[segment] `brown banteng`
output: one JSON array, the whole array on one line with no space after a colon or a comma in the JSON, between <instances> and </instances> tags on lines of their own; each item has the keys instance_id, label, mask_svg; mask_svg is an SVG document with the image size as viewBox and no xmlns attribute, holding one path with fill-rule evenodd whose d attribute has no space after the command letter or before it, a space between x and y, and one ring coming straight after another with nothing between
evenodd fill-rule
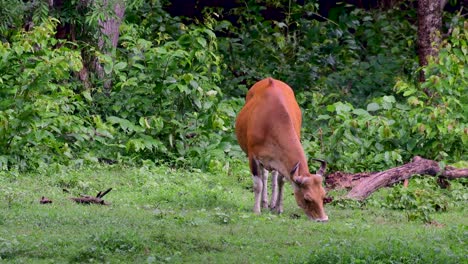
<instances>
[{"instance_id":1,"label":"brown banteng","mask_svg":"<svg viewBox=\"0 0 468 264\"><path fill-rule=\"evenodd\" d=\"M322 185L322 175L326 167L326 162L321 160L321 167L317 173L313 174L309 172L307 161L300 140L301 118L301 111L295 99L293 90L285 83L271 78L267 78L254 84L247 94L245 105L240 112L236 121L236 134L239 144L248 157L250 167L253 177L255 198L254 213L260 213L261 207L268 208L267 181L268 175L267 171L273 171L272 195L270 207L278 213L282 212L283 189L284 179L289 180L293 185L296 202L304 211L309 218L318 221L327 221L328 217L324 211L323 202L325 191Z\"/></svg>"}]
</instances>

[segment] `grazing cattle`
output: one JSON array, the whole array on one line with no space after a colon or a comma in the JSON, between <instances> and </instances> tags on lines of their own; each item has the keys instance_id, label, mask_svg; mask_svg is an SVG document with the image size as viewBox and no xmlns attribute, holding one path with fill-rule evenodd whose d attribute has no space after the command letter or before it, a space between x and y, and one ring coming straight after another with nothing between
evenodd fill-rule
<instances>
[{"instance_id":1,"label":"grazing cattle","mask_svg":"<svg viewBox=\"0 0 468 264\"><path fill-rule=\"evenodd\" d=\"M270 208L278 213L283 213L283 190L284 178L293 184L295 198L298 206L302 208L309 219L319 221L327 221L328 217L324 211L323 200L325 196L325 191L322 185L322 176L326 167L326 162L321 160L321 166L317 173L313 174L309 172L307 161L300 140L300 133L302 118L300 109L295 99L293 90L285 83L271 78L267 78L258 82L251 87L246 97L246 103L238 115L235 128L237 139L243 151L247 154L251 171L253 176L253 183L255 198L253 211L259 215L261 207L268 208L267 182L268 171L272 171L272 193Z\"/></svg>"}]
</instances>

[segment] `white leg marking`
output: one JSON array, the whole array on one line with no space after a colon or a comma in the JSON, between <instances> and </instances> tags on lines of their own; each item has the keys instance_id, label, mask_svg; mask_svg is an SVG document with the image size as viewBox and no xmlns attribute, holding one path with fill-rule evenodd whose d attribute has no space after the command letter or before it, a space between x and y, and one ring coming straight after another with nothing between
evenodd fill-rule
<instances>
[{"instance_id":1,"label":"white leg marking","mask_svg":"<svg viewBox=\"0 0 468 264\"><path fill-rule=\"evenodd\" d=\"M278 173L276 170L272 172L271 186L272 190L270 204L270 209L274 209L276 205L278 196Z\"/></svg>"},{"instance_id":2,"label":"white leg marking","mask_svg":"<svg viewBox=\"0 0 468 264\"><path fill-rule=\"evenodd\" d=\"M253 209L254 213L259 214L261 213L260 207L261 199L261 194L263 187L263 182L260 176L254 175L253 176L253 187L255 199L254 205Z\"/></svg>"},{"instance_id":3,"label":"white leg marking","mask_svg":"<svg viewBox=\"0 0 468 264\"><path fill-rule=\"evenodd\" d=\"M278 175L277 179L278 185L278 194L275 210L278 214L281 214L283 211L283 194L284 178L282 175Z\"/></svg>"},{"instance_id":4,"label":"white leg marking","mask_svg":"<svg viewBox=\"0 0 468 264\"><path fill-rule=\"evenodd\" d=\"M261 207L264 208L268 208L268 172L265 168L261 171L263 172L262 175L262 196Z\"/></svg>"}]
</instances>

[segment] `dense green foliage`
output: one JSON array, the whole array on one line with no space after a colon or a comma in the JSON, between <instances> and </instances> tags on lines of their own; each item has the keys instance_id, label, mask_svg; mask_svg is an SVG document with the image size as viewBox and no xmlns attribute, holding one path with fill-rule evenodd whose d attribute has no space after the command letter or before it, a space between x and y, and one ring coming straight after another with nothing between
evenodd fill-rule
<instances>
[{"instance_id":1,"label":"dense green foliage","mask_svg":"<svg viewBox=\"0 0 468 264\"><path fill-rule=\"evenodd\" d=\"M249 85L254 81L271 75L288 83L298 91L317 91L328 94L331 100L347 96L349 101L357 105L362 105L370 97L390 92L394 83L394 77L412 71L414 66L414 41L416 33L415 28L407 19L405 15L415 19L414 14L410 12L404 13L396 9L383 12L368 12L358 9L341 14L338 23L330 20L321 23L313 18L317 11L317 4L308 4L304 6L294 5L284 10L285 16L284 21L274 21L266 20L257 14L262 10L262 6L256 6L251 2L251 8L236 10L240 16L237 27L223 21L218 25L228 37L220 39L220 45L229 69L237 77L227 81L234 84L245 80Z\"/></svg>"},{"instance_id":2,"label":"dense green foliage","mask_svg":"<svg viewBox=\"0 0 468 264\"><path fill-rule=\"evenodd\" d=\"M126 168L119 165L104 168L94 167L77 170L51 168L47 173L0 173L0 262L5 263L130 263L323 263L463 263L467 253L466 240L466 202L457 202L458 206L448 203L448 212L433 214L433 223L407 222L406 212L380 208L386 203L387 190L381 190L373 196L372 203L356 208L343 208L338 205L327 205L327 211L331 221L322 224L310 222L296 205L293 196L285 194L285 212L281 216L265 212L259 216L252 214L251 209L253 203L250 178L243 179L245 170L236 170L229 174L209 174L191 171L175 170L165 167L143 166L139 168ZM103 198L112 205L106 206L86 206L76 204L67 198L82 194L94 194L110 187L115 188ZM425 182L411 181L411 189L426 189ZM43 195L52 200L52 204L41 205L38 201ZM292 192L291 186L287 185L285 190L287 194ZM61 189L66 189L71 193L64 193Z\"/></svg>"},{"instance_id":3,"label":"dense green foliage","mask_svg":"<svg viewBox=\"0 0 468 264\"><path fill-rule=\"evenodd\" d=\"M1 14L5 19L2 25L1 104L2 127L0 138L2 168L34 169L54 162L78 164L99 159L122 162L147 161L208 169L220 168L243 156L233 137L234 118L241 106L247 87L263 77L272 76L288 83L296 90L298 100L304 111L303 143L308 155L327 158L334 169L353 171L382 169L405 162L415 155L451 162L467 159L467 81L465 75L467 48L465 19L453 16L446 25L451 28L451 34L443 45L439 59L426 68L427 80L424 84L415 83L416 68L414 12L409 8L405 11L398 9L366 11L348 8L337 16L336 21L314 19L318 5L311 3L305 5L270 3L285 13L280 20L267 20L261 14L266 7L248 0L245 6L230 10L206 9L204 20L187 23L164 12L159 1L128 1L127 19L122 26L118 49L113 54L101 54L92 45L100 12L112 12L95 6L85 7L73 1L62 10L48 10L42 1L34 1L29 6L18 2L10 6L11 12ZM91 87L83 86L76 73L82 68L81 55L93 55L98 57L108 75L112 77L112 89L110 95L102 89L103 80L91 76ZM82 39L89 43L57 41L53 35L58 22L49 15L56 16L62 23L74 23ZM27 33L19 28L19 18L25 16L31 11L34 26Z\"/></svg>"},{"instance_id":4,"label":"dense green foliage","mask_svg":"<svg viewBox=\"0 0 468 264\"><path fill-rule=\"evenodd\" d=\"M461 167L468 167L468 133L467 22L464 16L446 14L440 55L422 69L417 67L415 10L406 5L387 10L363 10L348 6L338 8L331 19L318 17L316 0L300 5L293 1L243 1L243 5L229 10L214 8L205 10L203 19L173 17L164 10L165 1L125 0L126 10L117 48L103 52L98 46L100 20L114 16L112 9L102 4L116 1L66 1L62 9L51 8L47 0L0 0L0 194L0 260L15 263L154 262L229 263L461 263L467 257L466 240L466 179L454 180L448 189L440 189L433 178L416 178L407 189L397 185L390 189L381 189L364 202L339 199L340 191L329 191L336 199L325 207L331 222L322 225L310 223L296 205L292 195L285 195L285 213L279 216L268 212L258 216L252 214L251 180L246 160L234 137L234 122L249 86L268 75L292 85L303 112L302 142L307 156L327 159L331 170L354 172L382 170L405 163L416 155ZM110 187L115 189L106 197L113 205L84 207L72 203L67 197L95 193ZM102 65L106 78L100 78L93 68L95 60ZM68 29L68 40L57 39L56 30ZM37 202L43 194L55 202L50 205L41 205ZM267 19L266 14L274 8L281 15ZM426 82L417 82L420 71L425 71ZM287 184L286 194L293 190ZM88 72L87 80L80 80Z\"/></svg>"},{"instance_id":5,"label":"dense green foliage","mask_svg":"<svg viewBox=\"0 0 468 264\"><path fill-rule=\"evenodd\" d=\"M86 93L81 94L76 92L81 83L69 79L74 71L79 71L82 66L81 56L79 52L67 46L74 47L71 43L55 48L56 44L65 44L56 40L53 35L57 21L52 19L47 22L36 27L30 32L19 31L12 38L11 42L0 43L0 52L1 56L0 69L1 74L0 79L0 144L2 151L0 158L0 163L3 170L17 168L21 170L40 167L55 162L67 163L68 160L74 160L76 153L84 153L83 149L90 144L84 142L90 140L95 133L90 124L92 116L86 116L88 106L85 101Z\"/></svg>"},{"instance_id":6,"label":"dense green foliage","mask_svg":"<svg viewBox=\"0 0 468 264\"><path fill-rule=\"evenodd\" d=\"M435 184L434 179L428 180L417 179L409 188L405 188L402 186L395 187L386 198L386 200L382 205L387 208L401 210L405 210L406 215L408 220L421 220L425 222L431 222L433 213L438 211L442 212L447 211L450 206L461 206L460 202L464 201L468 198L466 192L464 192L465 185L455 181L449 190L443 190L433 191Z\"/></svg>"},{"instance_id":7,"label":"dense green foliage","mask_svg":"<svg viewBox=\"0 0 468 264\"><path fill-rule=\"evenodd\" d=\"M243 6L228 10L206 9L202 20L175 18L165 12L160 1L127 1L126 15L121 28L118 48L109 52L100 52L96 44L100 18L114 15L112 10L95 4L85 6L79 1L68 1L64 9L50 9L46 1L12 1L8 8L0 11L0 147L0 170L7 171L41 170L54 164L80 167L87 163L105 162L138 165L159 164L218 172L230 172L233 166L245 163L244 155L237 144L233 133L236 114L242 106L247 88L259 79L269 76L285 81L295 89L297 99L303 110L303 145L308 157L326 158L332 169L352 172L382 170L405 163L417 154L438 161L443 165L468 160L468 81L465 75L468 55L467 39L468 31L466 19L459 15L447 14L445 28L450 30L440 48L440 55L423 69L417 68L415 13L411 7L367 11L346 6L332 20L324 18L317 20L317 4L313 2L303 5L272 0L265 4L247 0ZM74 25L76 41L56 40L55 31L66 23ZM93 57L100 62L108 79L100 79L89 64ZM273 5L283 16L267 20L262 14ZM417 218L430 221L423 204L416 204ZM85 84L79 78L84 66L89 68L89 78ZM426 81L422 83L416 81L421 69L426 72ZM103 88L106 81L111 83L111 92ZM403 191L396 196L403 197L414 195ZM23 28L25 18L29 25Z\"/></svg>"},{"instance_id":8,"label":"dense green foliage","mask_svg":"<svg viewBox=\"0 0 468 264\"><path fill-rule=\"evenodd\" d=\"M122 60L114 63L109 59L108 67L116 77L112 94L108 97L96 94L96 101L99 111L116 130L118 136L111 143L115 146L125 149L126 153L145 159L171 160L177 164L190 162L193 166L202 167L210 158L210 152L219 148L224 132L231 129L230 121L236 115L231 106L221 101L222 91L218 86L220 78L220 57L216 52L215 34L209 29L189 28L175 40L163 40L164 36L154 41L165 44L154 46L151 42L141 38L135 25L123 28L121 56Z\"/></svg>"}]
</instances>

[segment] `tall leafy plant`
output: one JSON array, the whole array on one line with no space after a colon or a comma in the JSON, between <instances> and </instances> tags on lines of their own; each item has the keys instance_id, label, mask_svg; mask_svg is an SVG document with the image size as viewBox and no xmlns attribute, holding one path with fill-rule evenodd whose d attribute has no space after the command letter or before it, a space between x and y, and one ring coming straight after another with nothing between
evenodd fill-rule
<instances>
[{"instance_id":1,"label":"tall leafy plant","mask_svg":"<svg viewBox=\"0 0 468 264\"><path fill-rule=\"evenodd\" d=\"M159 161L171 161L182 164L190 163L198 167L206 166L212 158L219 158L224 156L221 149L221 155L217 155L225 131L230 130L230 124L226 121L234 116L232 107L221 102L221 89L217 86L221 78L220 71L222 66L217 50L216 36L211 30L201 27L187 27L184 34L173 40L167 40L163 34L155 44L140 37L141 30L135 25L127 25L123 31L120 61L114 63L106 57L102 57L106 64L105 71L113 72L116 77L114 90L109 98L99 93L95 95L102 115L106 116L107 123L119 132L114 144L122 155L138 156L147 159Z\"/></svg>"},{"instance_id":2,"label":"tall leafy plant","mask_svg":"<svg viewBox=\"0 0 468 264\"><path fill-rule=\"evenodd\" d=\"M352 9L338 16L335 21L324 18L318 19L317 5L313 3L302 5L292 2L287 3L275 2L275 7L247 0L246 6L239 7L227 14L220 11L232 20L232 12L239 18L233 23L219 21L215 28L224 35L220 39L220 50L227 64L226 76L231 76L227 81L233 89L228 93L237 96L244 93L246 89L239 89L237 84L241 83L249 85L266 76L273 76L286 82L299 91L318 91L331 95L330 100L339 100L344 93L354 106L363 107L374 97L390 93L395 83L395 76L402 76L414 70L416 66L414 45L415 27L407 20L415 19L415 12L402 12L398 9L366 11L359 9ZM280 13L273 19L267 19L265 15L270 12Z\"/></svg>"},{"instance_id":3,"label":"tall leafy plant","mask_svg":"<svg viewBox=\"0 0 468 264\"><path fill-rule=\"evenodd\" d=\"M11 32L15 30L19 27L21 27L23 17L26 6L21 0L0 0L0 7L1 5L0 14L0 40L6 40L9 36Z\"/></svg>"},{"instance_id":4,"label":"tall leafy plant","mask_svg":"<svg viewBox=\"0 0 468 264\"><path fill-rule=\"evenodd\" d=\"M363 108L355 107L347 102L338 102L326 105L327 99L317 93L301 94L299 98L305 101L313 101L324 106L316 108L312 111L306 112L306 120L313 120L307 126L306 138L311 137L307 142L308 150L316 155L326 155L330 162L339 169L348 171L379 170L395 166L417 155L446 162L454 162L467 159L468 137L467 119L468 115L468 84L465 73L468 51L466 43L467 28L456 26L440 51L439 59L433 59L425 69L427 80L420 85L411 81L398 80L394 88L395 94L375 98ZM304 94L312 100L303 99Z\"/></svg>"},{"instance_id":5,"label":"tall leafy plant","mask_svg":"<svg viewBox=\"0 0 468 264\"><path fill-rule=\"evenodd\" d=\"M85 147L84 142L95 136L94 130L87 119L79 115L86 110L82 94L76 93L78 82L74 81L73 73L81 69L81 57L79 51L72 49L73 45L69 43L59 43L54 37L54 31L58 20L50 19L28 31L21 30L13 37L11 42L0 42L0 147L2 151L0 158L0 169L8 169L14 167L21 169L36 168L55 161L66 162L77 158L75 150Z\"/></svg>"},{"instance_id":6,"label":"tall leafy plant","mask_svg":"<svg viewBox=\"0 0 468 264\"><path fill-rule=\"evenodd\" d=\"M445 39L438 58L431 58L428 66L423 69L428 79L418 87L412 83L401 80L395 86L396 91L405 97L410 108L405 119L412 131L420 135L421 139L416 143L418 148L423 150L434 158L451 160L468 159L467 153L468 141L468 80L465 75L468 59L468 46L466 41L468 34L467 22L461 21L460 25L455 25L449 38Z\"/></svg>"}]
</instances>

